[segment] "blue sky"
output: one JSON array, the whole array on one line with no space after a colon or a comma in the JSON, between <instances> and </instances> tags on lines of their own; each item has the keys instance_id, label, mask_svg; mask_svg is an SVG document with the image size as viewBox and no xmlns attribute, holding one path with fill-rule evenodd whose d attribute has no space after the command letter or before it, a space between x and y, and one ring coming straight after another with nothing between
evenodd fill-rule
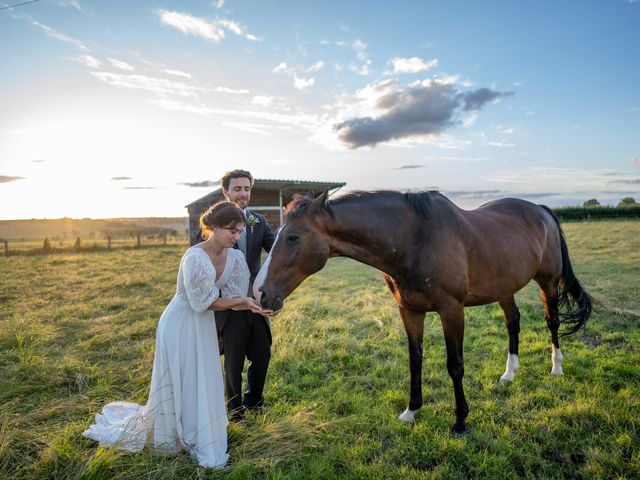
<instances>
[{"instance_id":1,"label":"blue sky","mask_svg":"<svg viewBox=\"0 0 640 480\"><path fill-rule=\"evenodd\" d=\"M185 215L184 205L209 192L226 169L247 168L260 178L344 181L347 189L439 189L464 208L472 208L497 197L516 196L552 206L578 204L591 197L613 205L626 195L640 199L640 0L514 2L510 1L312 2L288 1L134 1L43 0L0 12L0 218L155 216ZM0 0L0 7L19 3Z\"/></svg>"}]
</instances>

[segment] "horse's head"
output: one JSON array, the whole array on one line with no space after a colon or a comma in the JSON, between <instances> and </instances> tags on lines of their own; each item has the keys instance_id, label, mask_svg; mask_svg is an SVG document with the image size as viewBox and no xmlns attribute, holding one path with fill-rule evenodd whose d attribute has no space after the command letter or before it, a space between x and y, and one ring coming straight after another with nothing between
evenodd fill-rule
<instances>
[{"instance_id":1,"label":"horse's head","mask_svg":"<svg viewBox=\"0 0 640 480\"><path fill-rule=\"evenodd\" d=\"M254 287L254 292L260 296L260 303L264 308L276 311L281 309L285 298L307 277L323 268L330 255L330 247L329 240L324 227L324 220L331 215L331 208L327 201L328 192L326 191L318 198L298 196L286 208L285 221L277 233L276 239L268 257L255 280Z\"/></svg>"}]
</instances>

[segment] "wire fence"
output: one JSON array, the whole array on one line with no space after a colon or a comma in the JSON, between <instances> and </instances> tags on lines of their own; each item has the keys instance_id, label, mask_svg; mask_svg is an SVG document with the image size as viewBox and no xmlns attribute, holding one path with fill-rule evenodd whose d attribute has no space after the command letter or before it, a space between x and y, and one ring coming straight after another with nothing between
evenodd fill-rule
<instances>
[{"instance_id":1,"label":"wire fence","mask_svg":"<svg viewBox=\"0 0 640 480\"><path fill-rule=\"evenodd\" d=\"M174 245L189 245L189 238L185 235L178 235L167 233L152 235L139 234L124 236L110 236L99 238L85 238L77 237L73 239L54 239L47 237L41 240L10 240L0 239L1 255L7 256L26 255L46 255L64 253L73 253L151 248Z\"/></svg>"}]
</instances>

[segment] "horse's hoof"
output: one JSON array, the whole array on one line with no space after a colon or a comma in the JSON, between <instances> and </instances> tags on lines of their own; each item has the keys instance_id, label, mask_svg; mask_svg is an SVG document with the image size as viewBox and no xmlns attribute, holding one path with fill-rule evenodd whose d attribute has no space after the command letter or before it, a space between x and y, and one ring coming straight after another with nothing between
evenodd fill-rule
<instances>
[{"instance_id":1,"label":"horse's hoof","mask_svg":"<svg viewBox=\"0 0 640 480\"><path fill-rule=\"evenodd\" d=\"M557 376L562 376L564 375L562 367L555 367L551 370L551 374Z\"/></svg>"},{"instance_id":2,"label":"horse's hoof","mask_svg":"<svg viewBox=\"0 0 640 480\"><path fill-rule=\"evenodd\" d=\"M515 377L512 373L512 375L508 375L504 374L500 377L499 382L501 384L511 384Z\"/></svg>"},{"instance_id":3,"label":"horse's hoof","mask_svg":"<svg viewBox=\"0 0 640 480\"><path fill-rule=\"evenodd\" d=\"M466 424L464 424L460 425L456 423L453 427L452 432L453 430L453 435L458 438L461 438L469 436L470 432L470 431Z\"/></svg>"},{"instance_id":4,"label":"horse's hoof","mask_svg":"<svg viewBox=\"0 0 640 480\"><path fill-rule=\"evenodd\" d=\"M414 421L415 415L415 411L413 411L408 408L398 417L402 422L409 423L413 423Z\"/></svg>"}]
</instances>

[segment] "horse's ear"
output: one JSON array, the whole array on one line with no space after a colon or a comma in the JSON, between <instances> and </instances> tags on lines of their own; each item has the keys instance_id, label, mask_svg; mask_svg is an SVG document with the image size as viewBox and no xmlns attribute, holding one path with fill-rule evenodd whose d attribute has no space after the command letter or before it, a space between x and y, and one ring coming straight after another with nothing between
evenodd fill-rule
<instances>
[{"instance_id":1,"label":"horse's ear","mask_svg":"<svg viewBox=\"0 0 640 480\"><path fill-rule=\"evenodd\" d=\"M318 213L324 210L333 216L333 212L332 212L330 204L328 202L328 197L329 193L328 189L325 189L322 194L315 198L312 203L310 207L309 211L314 213Z\"/></svg>"}]
</instances>

